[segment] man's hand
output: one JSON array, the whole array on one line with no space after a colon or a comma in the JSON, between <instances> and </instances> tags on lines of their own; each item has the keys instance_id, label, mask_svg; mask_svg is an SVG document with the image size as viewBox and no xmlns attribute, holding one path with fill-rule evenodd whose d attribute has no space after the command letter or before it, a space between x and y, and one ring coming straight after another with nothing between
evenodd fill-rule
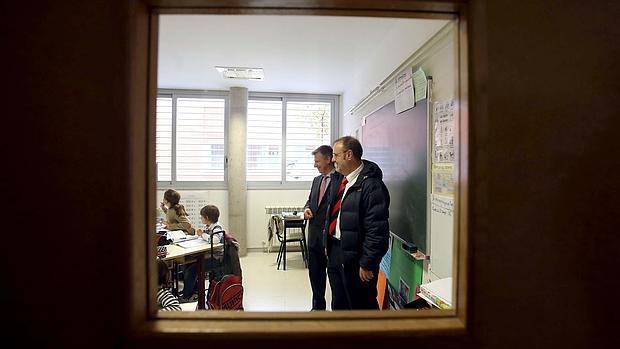
<instances>
[{"instance_id":1,"label":"man's hand","mask_svg":"<svg viewBox=\"0 0 620 349\"><path fill-rule=\"evenodd\" d=\"M309 219L313 217L313 214L311 210L309 209L311 208L306 208L303 213L304 217L305 220Z\"/></svg>"},{"instance_id":2,"label":"man's hand","mask_svg":"<svg viewBox=\"0 0 620 349\"><path fill-rule=\"evenodd\" d=\"M365 269L362 267L360 267L359 272L360 279L364 282L368 282L369 281L374 277L374 273L370 270Z\"/></svg>"}]
</instances>

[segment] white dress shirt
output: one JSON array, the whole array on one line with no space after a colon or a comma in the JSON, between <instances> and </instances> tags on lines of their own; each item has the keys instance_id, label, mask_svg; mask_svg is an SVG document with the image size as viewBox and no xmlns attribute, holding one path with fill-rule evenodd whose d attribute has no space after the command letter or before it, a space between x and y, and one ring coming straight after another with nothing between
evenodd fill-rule
<instances>
[{"instance_id":1,"label":"white dress shirt","mask_svg":"<svg viewBox=\"0 0 620 349\"><path fill-rule=\"evenodd\" d=\"M342 199L344 203L344 199L349 189L356 181L360 174L363 169L364 163L363 165L363 161L360 166L348 175L346 177L348 182L346 184ZM340 239L341 234L340 229L340 218L341 210L339 211L337 220L336 227L334 234L334 238Z\"/></svg>"}]
</instances>

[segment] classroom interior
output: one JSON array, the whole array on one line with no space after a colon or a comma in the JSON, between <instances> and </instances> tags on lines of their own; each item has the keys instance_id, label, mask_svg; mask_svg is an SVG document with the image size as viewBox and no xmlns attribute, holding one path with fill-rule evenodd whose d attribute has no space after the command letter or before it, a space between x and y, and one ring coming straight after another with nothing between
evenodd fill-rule
<instances>
[{"instance_id":1,"label":"classroom interior","mask_svg":"<svg viewBox=\"0 0 620 349\"><path fill-rule=\"evenodd\" d=\"M195 227L201 227L199 209L207 204L216 205L220 210L220 221L240 242L241 265L244 271L245 311L305 311L311 308L311 290L305 267L299 268L301 254L298 247L289 243L291 266L279 271L276 261L280 241L268 228L273 214L301 212L308 198L311 181L318 173L313 166L312 150L345 135L351 135L359 139L365 148L364 158L379 163L386 175L396 177L418 161L426 180L415 190L404 189L421 199L417 202L403 202L397 189L392 193L391 218L407 215L419 225L391 225L402 231L393 234L385 270L393 270L380 293L385 297L385 309L399 309L419 298L419 285L448 278L447 298L452 299L451 280L455 253L453 228L455 156L443 158L443 152L454 151L453 139L458 123L458 107L454 107L458 92L458 41L456 21L447 19L380 18L362 17L243 15L163 15L159 16L157 55L157 92L155 137L156 217L163 220L164 213L158 208L165 190L177 189ZM424 89L417 85L407 92L418 102L389 113L388 118L410 118L404 110L416 110L427 123L416 125L418 131L392 135L376 114L397 98L397 75L423 73ZM226 78L221 67L245 67L262 68L264 78L241 78ZM390 143L389 138L417 138L424 143L422 153L414 154L407 144ZM438 127L439 107L453 106L449 122ZM419 243L409 238L414 228L424 237ZM421 207L419 213L404 212L409 204ZM182 304L183 310L196 310L195 303ZM293 282L276 282L284 275ZM263 278L251 277L258 269ZM450 128L447 132L438 129L446 125ZM271 288L277 293L260 291Z\"/></svg>"}]
</instances>

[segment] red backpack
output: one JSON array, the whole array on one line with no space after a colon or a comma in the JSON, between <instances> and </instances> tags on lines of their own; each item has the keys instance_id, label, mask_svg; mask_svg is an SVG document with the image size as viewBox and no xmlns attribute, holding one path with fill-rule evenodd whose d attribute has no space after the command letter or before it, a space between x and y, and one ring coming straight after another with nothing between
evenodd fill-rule
<instances>
[{"instance_id":1,"label":"red backpack","mask_svg":"<svg viewBox=\"0 0 620 349\"><path fill-rule=\"evenodd\" d=\"M214 310L243 310L243 289L241 276L235 275L227 275L217 282L215 279L210 280L207 299L208 308Z\"/></svg>"}]
</instances>

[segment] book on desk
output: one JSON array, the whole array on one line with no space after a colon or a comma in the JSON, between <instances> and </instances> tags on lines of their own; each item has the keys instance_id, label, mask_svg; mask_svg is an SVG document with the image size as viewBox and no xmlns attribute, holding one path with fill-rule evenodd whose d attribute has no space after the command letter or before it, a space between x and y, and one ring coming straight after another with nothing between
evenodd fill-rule
<instances>
[{"instance_id":1,"label":"book on desk","mask_svg":"<svg viewBox=\"0 0 620 349\"><path fill-rule=\"evenodd\" d=\"M166 238L176 244L177 243L196 239L199 237L196 235L187 235L184 231L180 230L175 230L171 231L166 232Z\"/></svg>"},{"instance_id":2,"label":"book on desk","mask_svg":"<svg viewBox=\"0 0 620 349\"><path fill-rule=\"evenodd\" d=\"M452 277L447 277L449 278L440 279L426 284L420 285L420 292L417 294L431 305L440 309L452 309Z\"/></svg>"}]
</instances>

